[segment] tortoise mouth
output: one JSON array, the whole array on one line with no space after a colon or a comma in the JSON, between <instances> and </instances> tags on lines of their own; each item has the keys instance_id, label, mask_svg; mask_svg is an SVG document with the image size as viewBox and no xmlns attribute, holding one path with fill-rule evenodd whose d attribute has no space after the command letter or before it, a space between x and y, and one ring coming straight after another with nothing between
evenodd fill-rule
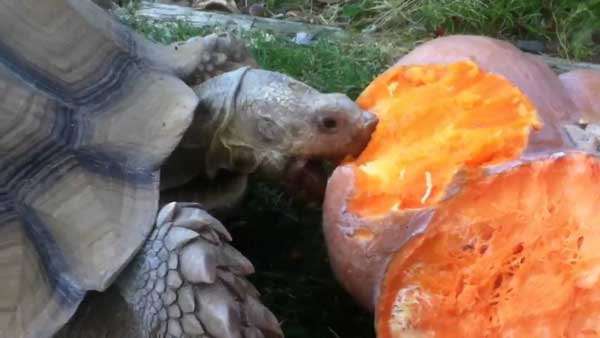
<instances>
[{"instance_id":1,"label":"tortoise mouth","mask_svg":"<svg viewBox=\"0 0 600 338\"><path fill-rule=\"evenodd\" d=\"M331 171L326 161L321 159L307 158L294 158L288 162L283 179L283 185L287 192L294 198L303 202L312 202L319 203L323 201L327 180Z\"/></svg>"},{"instance_id":2,"label":"tortoise mouth","mask_svg":"<svg viewBox=\"0 0 600 338\"><path fill-rule=\"evenodd\" d=\"M289 194L302 200L313 202L322 203L324 198L327 182L335 167L350 159L355 158L361 154L367 146L371 137L375 125L373 123L362 137L354 142L353 148L345 147L346 152L323 155L315 155L309 156L305 155L295 156L289 158L284 169L283 184Z\"/></svg>"}]
</instances>

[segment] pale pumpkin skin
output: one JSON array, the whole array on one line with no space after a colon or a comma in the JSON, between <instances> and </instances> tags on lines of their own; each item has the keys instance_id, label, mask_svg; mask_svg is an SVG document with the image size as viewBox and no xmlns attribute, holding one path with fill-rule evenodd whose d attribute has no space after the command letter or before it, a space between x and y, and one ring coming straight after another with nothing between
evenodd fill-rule
<instances>
[{"instance_id":1,"label":"pale pumpkin skin","mask_svg":"<svg viewBox=\"0 0 600 338\"><path fill-rule=\"evenodd\" d=\"M429 208L393 211L383 216L375 218L360 218L348 211L347 203L354 189L354 175L351 165L343 165L336 168L328 181L323 210L323 229L333 272L338 280L357 302L367 309L374 310L377 303L380 284L384 277L386 267L391 255L399 250L414 235L425 229L435 211L435 206ZM467 59L473 61L483 70L503 76L519 88L535 105L543 124L543 129L530 133L529 142L519 162L533 158L545 158L550 155L578 148L569 139L563 129L563 125L576 123L582 117L557 75L543 61L540 57L522 52L507 42L480 36L454 35L435 39L419 46L398 60L394 66L417 64L448 64ZM466 179L459 173L447 191L449 198L461 188ZM517 164L509 163L504 167L509 168ZM496 174L503 169L495 169Z\"/></svg>"},{"instance_id":2,"label":"pale pumpkin skin","mask_svg":"<svg viewBox=\"0 0 600 338\"><path fill-rule=\"evenodd\" d=\"M560 75L559 78L567 92L582 116L586 121L594 123L600 122L600 71L598 71L587 69L578 69Z\"/></svg>"},{"instance_id":3,"label":"pale pumpkin skin","mask_svg":"<svg viewBox=\"0 0 600 338\"><path fill-rule=\"evenodd\" d=\"M405 56L401 57L395 65L437 63L446 64L468 59L474 62L482 69L505 77L515 85L534 103L543 122L546 127L543 131L532 136L530 146L533 150L559 146L556 136L561 133L558 126L565 123L576 123L581 116L577 113L577 109L571 98L565 90L559 78L545 62L539 56L523 52L508 42L483 36L461 35L453 35L432 40L419 46Z\"/></svg>"}]
</instances>

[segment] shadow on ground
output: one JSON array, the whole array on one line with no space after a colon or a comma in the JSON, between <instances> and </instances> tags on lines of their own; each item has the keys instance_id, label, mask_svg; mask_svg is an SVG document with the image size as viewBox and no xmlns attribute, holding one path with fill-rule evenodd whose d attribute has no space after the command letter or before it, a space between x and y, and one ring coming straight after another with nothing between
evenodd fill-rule
<instances>
[{"instance_id":1,"label":"shadow on ground","mask_svg":"<svg viewBox=\"0 0 600 338\"><path fill-rule=\"evenodd\" d=\"M257 272L251 279L263 295L263 300L279 319L287 338L374 338L374 333L372 316L358 307L334 279L329 266L326 249L321 230L321 212L319 208L294 204L278 189L258 182L251 187L246 205L237 221L228 223L234 237L234 245L254 263Z\"/></svg>"}]
</instances>

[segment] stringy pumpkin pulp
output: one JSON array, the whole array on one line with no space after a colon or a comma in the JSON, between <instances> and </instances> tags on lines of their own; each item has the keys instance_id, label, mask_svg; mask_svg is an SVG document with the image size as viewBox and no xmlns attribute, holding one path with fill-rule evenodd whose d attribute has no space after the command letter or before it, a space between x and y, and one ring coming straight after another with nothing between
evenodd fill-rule
<instances>
[{"instance_id":1,"label":"stringy pumpkin pulp","mask_svg":"<svg viewBox=\"0 0 600 338\"><path fill-rule=\"evenodd\" d=\"M362 216L378 216L394 210L426 207L436 203L444 194L448 185L459 170L464 168L498 164L518 158L526 146L530 130L541 126L534 106L519 90L503 77L482 71L473 62L465 61L447 65L428 65L395 67L374 80L359 97L357 102L361 108L372 112L378 116L379 122L370 142L361 155L350 163L355 164L355 192L349 203L349 211Z\"/></svg>"},{"instance_id":2,"label":"stringy pumpkin pulp","mask_svg":"<svg viewBox=\"0 0 600 338\"><path fill-rule=\"evenodd\" d=\"M434 217L424 234L413 238L393 257L383 281L376 311L378 338L432 337L441 338L475 337L548 338L600 337L600 215L598 207L600 203L600 163L594 155L572 154L557 159L550 158L529 163L470 183L456 196L438 205Z\"/></svg>"}]
</instances>

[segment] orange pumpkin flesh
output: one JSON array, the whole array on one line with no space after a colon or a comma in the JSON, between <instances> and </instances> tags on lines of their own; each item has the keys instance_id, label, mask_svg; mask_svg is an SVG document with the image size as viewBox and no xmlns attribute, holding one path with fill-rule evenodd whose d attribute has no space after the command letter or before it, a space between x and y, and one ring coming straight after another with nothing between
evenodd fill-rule
<instances>
[{"instance_id":1,"label":"orange pumpkin flesh","mask_svg":"<svg viewBox=\"0 0 600 338\"><path fill-rule=\"evenodd\" d=\"M497 164L518 158L527 144L530 129L541 127L534 106L519 90L503 77L480 70L477 65L467 60L447 65L425 65L396 67L378 77L361 95L357 101L360 107L374 113L379 117L379 124L366 148L358 158L351 163L355 166L355 194L349 202L349 210L362 217L382 215L392 210L422 208L435 203L444 196L447 186L459 170Z\"/></svg>"},{"instance_id":2,"label":"orange pumpkin flesh","mask_svg":"<svg viewBox=\"0 0 600 338\"><path fill-rule=\"evenodd\" d=\"M594 186L600 175L600 164L595 158L580 154L569 154L559 159L549 158L525 163L492 175L483 174L482 168L518 162L527 146L530 132L542 127L535 108L520 90L503 77L483 71L469 60L445 65L416 65L396 66L380 76L357 99L359 106L378 115L379 125L361 156L345 164L354 171L354 190L347 203L348 212L362 219L384 217L392 212L433 208L435 212L424 233L411 238L392 256L379 290L376 308L376 327L379 338L430 337L582 337L589 333L600 334L600 290L600 253L594 253L594 248L600 245L600 229L593 229L600 221L600 212L594 212L600 200L600 187ZM455 195L448 196L448 187L460 171L476 173ZM372 230L357 230L352 237L368 241L374 239Z\"/></svg>"},{"instance_id":3,"label":"orange pumpkin flesh","mask_svg":"<svg viewBox=\"0 0 600 338\"><path fill-rule=\"evenodd\" d=\"M438 204L436 212L425 233L410 240L391 260L382 284L376 312L378 338L424 337L596 337L600 335L600 215L598 208L600 204L600 165L596 158L583 154L570 154L557 159L553 158L526 163L498 174L481 178L469 184L456 196Z\"/></svg>"}]
</instances>

